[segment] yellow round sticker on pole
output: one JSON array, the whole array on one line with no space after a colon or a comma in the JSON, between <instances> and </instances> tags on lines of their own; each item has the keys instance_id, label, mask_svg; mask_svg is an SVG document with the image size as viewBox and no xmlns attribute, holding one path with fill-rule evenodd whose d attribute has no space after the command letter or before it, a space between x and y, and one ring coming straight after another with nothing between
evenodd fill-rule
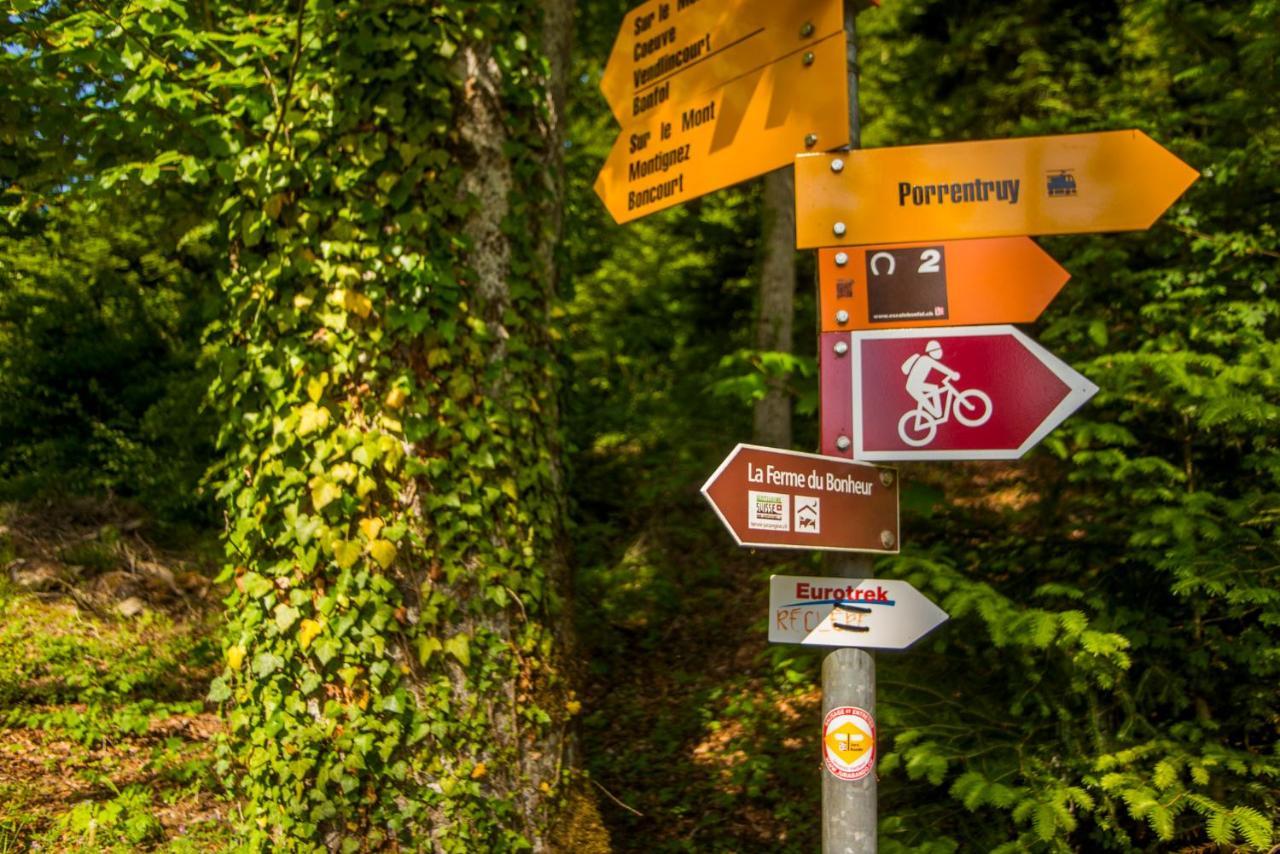
<instances>
[{"instance_id":1,"label":"yellow round sticker on pole","mask_svg":"<svg viewBox=\"0 0 1280 854\"><path fill-rule=\"evenodd\" d=\"M874 766L876 747L875 723L871 715L864 710L856 707L834 707L824 718L823 745L824 764L829 772L840 779L854 781L863 778L871 772Z\"/></svg>"}]
</instances>

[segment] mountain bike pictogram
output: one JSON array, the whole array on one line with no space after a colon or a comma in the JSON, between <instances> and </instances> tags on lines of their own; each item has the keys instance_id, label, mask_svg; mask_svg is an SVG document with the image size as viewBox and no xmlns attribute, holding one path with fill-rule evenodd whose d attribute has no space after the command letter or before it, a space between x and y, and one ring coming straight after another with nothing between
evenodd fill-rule
<instances>
[{"instance_id":1,"label":"mountain bike pictogram","mask_svg":"<svg viewBox=\"0 0 1280 854\"><path fill-rule=\"evenodd\" d=\"M898 424L898 433L903 442L914 447L921 447L933 441L939 425L946 423L954 416L959 423L968 427L975 427L985 423L993 413L992 401L986 393L978 389L957 390L952 383L960 378L960 374L938 361L943 353L941 345L934 339L927 343L924 354L915 354L904 362L900 369L907 375L906 390L917 402L917 407L904 413ZM934 372L942 375L941 382L932 382Z\"/></svg>"}]
</instances>

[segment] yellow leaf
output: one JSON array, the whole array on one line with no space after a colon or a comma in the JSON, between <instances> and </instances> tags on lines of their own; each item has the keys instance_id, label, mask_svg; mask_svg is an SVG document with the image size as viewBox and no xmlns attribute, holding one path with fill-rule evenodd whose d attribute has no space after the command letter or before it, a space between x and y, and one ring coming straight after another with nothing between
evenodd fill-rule
<instances>
[{"instance_id":1,"label":"yellow leaf","mask_svg":"<svg viewBox=\"0 0 1280 854\"><path fill-rule=\"evenodd\" d=\"M295 309L299 311L304 311L314 303L314 298L308 295L299 293L293 297L293 304Z\"/></svg>"},{"instance_id":2,"label":"yellow leaf","mask_svg":"<svg viewBox=\"0 0 1280 854\"><path fill-rule=\"evenodd\" d=\"M385 540L375 540L370 546L370 553L373 557L383 569L389 568L395 560L397 555L397 550L395 545L389 541Z\"/></svg>"},{"instance_id":3,"label":"yellow leaf","mask_svg":"<svg viewBox=\"0 0 1280 854\"><path fill-rule=\"evenodd\" d=\"M518 500L517 487L515 481L510 478L506 478L501 485L501 491L514 501Z\"/></svg>"},{"instance_id":4,"label":"yellow leaf","mask_svg":"<svg viewBox=\"0 0 1280 854\"><path fill-rule=\"evenodd\" d=\"M326 372L309 380L307 386L307 393L309 398L312 403L318 403L329 381L329 374Z\"/></svg>"},{"instance_id":5,"label":"yellow leaf","mask_svg":"<svg viewBox=\"0 0 1280 854\"><path fill-rule=\"evenodd\" d=\"M359 528L361 532L368 540L372 541L376 539L384 526L383 520L376 518L366 518L359 521Z\"/></svg>"},{"instance_id":6,"label":"yellow leaf","mask_svg":"<svg viewBox=\"0 0 1280 854\"><path fill-rule=\"evenodd\" d=\"M355 479L358 473L354 464L350 463L342 463L333 467L330 472L331 476L336 480L343 483L349 483Z\"/></svg>"},{"instance_id":7,"label":"yellow leaf","mask_svg":"<svg viewBox=\"0 0 1280 854\"><path fill-rule=\"evenodd\" d=\"M320 632L323 626L320 622L309 619L304 619L301 622L298 632L298 638L301 649L306 650L314 639Z\"/></svg>"},{"instance_id":8,"label":"yellow leaf","mask_svg":"<svg viewBox=\"0 0 1280 854\"><path fill-rule=\"evenodd\" d=\"M582 705L580 701L576 700L571 700L566 702L566 710L570 716L576 716L581 711Z\"/></svg>"},{"instance_id":9,"label":"yellow leaf","mask_svg":"<svg viewBox=\"0 0 1280 854\"><path fill-rule=\"evenodd\" d=\"M346 309L358 315L362 318L367 318L371 314L373 305L371 300L367 296L348 289L344 294L343 299L343 304Z\"/></svg>"},{"instance_id":10,"label":"yellow leaf","mask_svg":"<svg viewBox=\"0 0 1280 854\"><path fill-rule=\"evenodd\" d=\"M241 668L246 652L243 647L237 645L227 650L226 654L228 667L235 672Z\"/></svg>"},{"instance_id":11,"label":"yellow leaf","mask_svg":"<svg viewBox=\"0 0 1280 854\"><path fill-rule=\"evenodd\" d=\"M329 423L330 415L328 409L318 406L313 402L309 402L299 409L299 417L298 434L304 436L324 428Z\"/></svg>"},{"instance_id":12,"label":"yellow leaf","mask_svg":"<svg viewBox=\"0 0 1280 854\"><path fill-rule=\"evenodd\" d=\"M373 478L367 477L361 477L357 484L357 496L362 499L377 488L377 483Z\"/></svg>"},{"instance_id":13,"label":"yellow leaf","mask_svg":"<svg viewBox=\"0 0 1280 854\"><path fill-rule=\"evenodd\" d=\"M401 388L393 388L386 395L384 401L388 408L395 410L402 408L407 398L407 393Z\"/></svg>"},{"instance_id":14,"label":"yellow leaf","mask_svg":"<svg viewBox=\"0 0 1280 854\"><path fill-rule=\"evenodd\" d=\"M322 480L316 484L314 480L311 490L311 496L314 506L317 511L321 510L326 506L341 497L342 491L338 485L328 480Z\"/></svg>"},{"instance_id":15,"label":"yellow leaf","mask_svg":"<svg viewBox=\"0 0 1280 854\"><path fill-rule=\"evenodd\" d=\"M353 566L360 556L361 548L358 541L340 541L334 545L334 555L335 561L339 567L345 569Z\"/></svg>"},{"instance_id":16,"label":"yellow leaf","mask_svg":"<svg viewBox=\"0 0 1280 854\"><path fill-rule=\"evenodd\" d=\"M471 779L476 780L482 779L487 774L487 768L485 762L481 762L476 764L470 774Z\"/></svg>"}]
</instances>

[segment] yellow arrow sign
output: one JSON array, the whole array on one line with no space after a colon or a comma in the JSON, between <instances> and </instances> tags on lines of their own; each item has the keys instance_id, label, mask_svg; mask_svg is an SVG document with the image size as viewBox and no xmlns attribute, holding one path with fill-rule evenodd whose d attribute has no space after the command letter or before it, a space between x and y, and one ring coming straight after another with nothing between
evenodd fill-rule
<instances>
[{"instance_id":1,"label":"yellow arrow sign","mask_svg":"<svg viewBox=\"0 0 1280 854\"><path fill-rule=\"evenodd\" d=\"M652 114L664 102L684 102L688 97L714 88L798 50L810 49L814 44L843 29L842 0L649 0L626 15L602 76L601 89L616 117L624 125Z\"/></svg>"},{"instance_id":2,"label":"yellow arrow sign","mask_svg":"<svg viewBox=\"0 0 1280 854\"><path fill-rule=\"evenodd\" d=\"M1139 130L875 149L832 154L799 155L796 162L797 244L798 248L1010 236L1137 230L1148 228L1198 177L1197 172Z\"/></svg>"},{"instance_id":3,"label":"yellow arrow sign","mask_svg":"<svg viewBox=\"0 0 1280 854\"><path fill-rule=\"evenodd\" d=\"M841 31L812 46L682 102L667 102L642 120L625 125L595 183L595 190L616 221L623 223L787 165L806 148L836 148L848 142L848 108L845 39Z\"/></svg>"}]
</instances>

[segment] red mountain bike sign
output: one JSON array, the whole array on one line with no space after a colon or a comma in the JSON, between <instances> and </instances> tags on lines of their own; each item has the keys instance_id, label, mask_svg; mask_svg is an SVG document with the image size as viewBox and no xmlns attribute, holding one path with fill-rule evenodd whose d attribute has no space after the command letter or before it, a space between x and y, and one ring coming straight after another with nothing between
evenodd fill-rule
<instances>
[{"instance_id":1,"label":"red mountain bike sign","mask_svg":"<svg viewBox=\"0 0 1280 854\"><path fill-rule=\"evenodd\" d=\"M887 330L851 333L848 357L852 360L853 457L862 460L970 460L1019 458L1097 392L1097 386L1010 325L914 330Z\"/></svg>"}]
</instances>

